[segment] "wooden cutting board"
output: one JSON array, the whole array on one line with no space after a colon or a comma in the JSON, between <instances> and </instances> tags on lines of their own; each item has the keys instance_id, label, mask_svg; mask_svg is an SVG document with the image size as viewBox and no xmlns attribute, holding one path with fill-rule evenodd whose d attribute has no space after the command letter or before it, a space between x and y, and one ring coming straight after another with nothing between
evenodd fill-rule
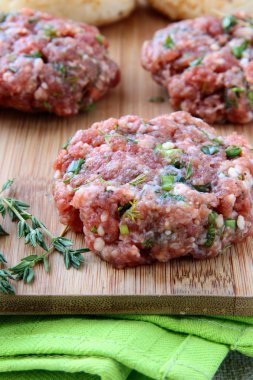
<instances>
[{"instance_id":1,"label":"wooden cutting board","mask_svg":"<svg viewBox=\"0 0 253 380\"><path fill-rule=\"evenodd\" d=\"M253 315L253 240L249 239L244 243L236 246L224 255L217 258L204 261L198 261L188 258L170 261L170 263L139 267L134 269L116 270L91 253L85 254L85 263L81 270L65 270L61 255L55 252L50 259L50 272L48 276L41 267L36 270L36 278L32 285L16 284L16 296L0 296L0 313L49 313L63 314L68 313L146 313L246 315ZM56 209L51 194L52 165L60 147L76 130L88 128L92 123L112 116L117 117L126 114L137 114L149 119L163 113L171 112L168 103L158 104L151 103L147 100L153 96L166 95L164 91L153 82L149 74L140 67L140 51L143 41L150 38L155 30L166 25L166 19L150 10L140 9L127 20L103 29L111 44L111 54L121 67L122 73L122 83L99 103L96 108L89 114L64 119L51 116L28 115L12 111L0 111L0 150L1 164L0 179L2 184L8 178L16 178L14 189L16 197L30 203L32 212L36 215L55 233L60 233L63 227L59 225ZM23 240L19 241L16 237L16 225L5 223L6 229L11 232L13 237L1 238L0 249L8 258L10 265L17 264L21 258L32 253L32 249L24 246ZM216 127L221 133L228 134L234 130L247 136L253 145L253 124L244 126L228 126ZM69 234L79 248L84 245L83 235Z\"/></svg>"}]
</instances>

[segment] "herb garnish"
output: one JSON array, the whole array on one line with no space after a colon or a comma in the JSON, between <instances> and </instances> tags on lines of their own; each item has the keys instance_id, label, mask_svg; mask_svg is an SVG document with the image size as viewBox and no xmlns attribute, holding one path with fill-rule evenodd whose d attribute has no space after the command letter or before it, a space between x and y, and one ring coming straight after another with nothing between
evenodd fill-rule
<instances>
[{"instance_id":1,"label":"herb garnish","mask_svg":"<svg viewBox=\"0 0 253 380\"><path fill-rule=\"evenodd\" d=\"M133 221L134 222L136 222L136 219L140 217L140 212L137 210L136 209L137 200L134 200L127 203L127 204L118 208L119 214L121 218L127 218Z\"/></svg>"},{"instance_id":2,"label":"herb garnish","mask_svg":"<svg viewBox=\"0 0 253 380\"><path fill-rule=\"evenodd\" d=\"M175 44L171 36L167 36L163 44L163 47L167 49L170 49L174 47L175 45Z\"/></svg>"},{"instance_id":3,"label":"herb garnish","mask_svg":"<svg viewBox=\"0 0 253 380\"><path fill-rule=\"evenodd\" d=\"M141 174L139 175L134 179L130 182L129 181L129 185L134 186L136 186L143 183L144 181L145 183L146 175L147 174Z\"/></svg>"},{"instance_id":4,"label":"herb garnish","mask_svg":"<svg viewBox=\"0 0 253 380\"><path fill-rule=\"evenodd\" d=\"M150 239L147 239L141 242L141 245L143 249L147 249L152 247L154 243L154 240L152 238L148 238Z\"/></svg>"},{"instance_id":5,"label":"herb garnish","mask_svg":"<svg viewBox=\"0 0 253 380\"><path fill-rule=\"evenodd\" d=\"M229 146L225 149L225 151L227 158L234 158L240 155L242 151L242 149L240 147L233 145Z\"/></svg>"},{"instance_id":6,"label":"herb garnish","mask_svg":"<svg viewBox=\"0 0 253 380\"><path fill-rule=\"evenodd\" d=\"M249 91L247 94L247 96L250 106L253 107L253 91Z\"/></svg>"},{"instance_id":7,"label":"herb garnish","mask_svg":"<svg viewBox=\"0 0 253 380\"><path fill-rule=\"evenodd\" d=\"M165 98L162 96L158 96L156 97L151 97L149 98L149 102L154 103L161 103L165 102Z\"/></svg>"},{"instance_id":8,"label":"herb garnish","mask_svg":"<svg viewBox=\"0 0 253 380\"><path fill-rule=\"evenodd\" d=\"M189 67L194 67L200 65L201 65L201 64L203 61L203 57L199 58L198 58L194 60L189 63Z\"/></svg>"},{"instance_id":9,"label":"herb garnish","mask_svg":"<svg viewBox=\"0 0 253 380\"><path fill-rule=\"evenodd\" d=\"M127 225L126 224L122 224L119 226L120 234L123 235L127 235L129 234L129 230Z\"/></svg>"},{"instance_id":10,"label":"herb garnish","mask_svg":"<svg viewBox=\"0 0 253 380\"><path fill-rule=\"evenodd\" d=\"M232 50L233 55L237 58L239 59L243 57L242 56L243 53L247 48L249 44L249 41L248 40L244 40L244 41L241 45L233 47Z\"/></svg>"},{"instance_id":11,"label":"herb garnish","mask_svg":"<svg viewBox=\"0 0 253 380\"><path fill-rule=\"evenodd\" d=\"M43 55L39 52L35 52L35 53L28 54L24 54L24 57L29 58L41 58L42 56Z\"/></svg>"},{"instance_id":12,"label":"herb garnish","mask_svg":"<svg viewBox=\"0 0 253 380\"><path fill-rule=\"evenodd\" d=\"M52 38L57 37L57 33L55 29L50 25L46 25L44 28L44 32L47 37Z\"/></svg>"},{"instance_id":13,"label":"herb garnish","mask_svg":"<svg viewBox=\"0 0 253 380\"><path fill-rule=\"evenodd\" d=\"M100 44L102 45L103 44L104 38L101 34L97 34L95 37L96 41Z\"/></svg>"},{"instance_id":14,"label":"herb garnish","mask_svg":"<svg viewBox=\"0 0 253 380\"><path fill-rule=\"evenodd\" d=\"M228 219L224 221L225 226L228 228L236 229L236 220L230 219Z\"/></svg>"},{"instance_id":15,"label":"herb garnish","mask_svg":"<svg viewBox=\"0 0 253 380\"><path fill-rule=\"evenodd\" d=\"M27 210L31 207L27 204L17 199L2 196L2 193L10 188L13 183L13 180L8 180L3 186L0 192L0 213L4 219L8 213L12 222L17 222L17 230L19 238L24 238L26 244L35 248L39 246L43 249L44 253L40 255L31 255L23 258L19 264L9 269L9 274L5 271L0 274L0 284L5 274L8 278L19 280L20 279L29 284L34 278L34 268L38 263L43 263L45 270L48 271L48 256L56 250L63 255L66 268L69 269L71 266L78 269L84 260L82 254L89 251L89 249L79 249L75 250L71 248L73 246L73 242L69 239L63 237L69 228L67 226L60 236L56 236L49 231L45 225ZM50 246L47 245L46 239L50 241ZM1 290L1 283L0 285L0 292Z\"/></svg>"},{"instance_id":16,"label":"herb garnish","mask_svg":"<svg viewBox=\"0 0 253 380\"><path fill-rule=\"evenodd\" d=\"M175 176L173 175L165 175L161 177L161 180L162 190L171 191L175 182Z\"/></svg>"},{"instance_id":17,"label":"herb garnish","mask_svg":"<svg viewBox=\"0 0 253 380\"><path fill-rule=\"evenodd\" d=\"M207 155L213 155L219 152L219 150L217 146L209 145L205 145L207 146L202 146L201 149L202 152Z\"/></svg>"},{"instance_id":18,"label":"herb garnish","mask_svg":"<svg viewBox=\"0 0 253 380\"><path fill-rule=\"evenodd\" d=\"M81 170L82 166L85 161L84 159L80 159L76 160L73 160L68 167L66 171L66 173L71 173L71 176L62 182L66 183L70 182L73 177L78 174L79 174L80 170Z\"/></svg>"},{"instance_id":19,"label":"herb garnish","mask_svg":"<svg viewBox=\"0 0 253 380\"><path fill-rule=\"evenodd\" d=\"M11 72L15 73L19 70L13 66L9 65L8 68Z\"/></svg>"},{"instance_id":20,"label":"herb garnish","mask_svg":"<svg viewBox=\"0 0 253 380\"><path fill-rule=\"evenodd\" d=\"M164 199L170 198L175 200L178 201L185 201L185 197L181 196L182 195L172 194L168 192L164 192L166 193L162 193L161 196Z\"/></svg>"},{"instance_id":21,"label":"herb garnish","mask_svg":"<svg viewBox=\"0 0 253 380\"><path fill-rule=\"evenodd\" d=\"M211 190L211 183L206 183L208 184L198 185L192 185L197 191L202 192L210 192Z\"/></svg>"},{"instance_id":22,"label":"herb garnish","mask_svg":"<svg viewBox=\"0 0 253 380\"><path fill-rule=\"evenodd\" d=\"M235 26L237 23L237 18L233 15L227 15L229 16L225 16L222 20L222 26L225 32L229 32L233 26Z\"/></svg>"},{"instance_id":23,"label":"herb garnish","mask_svg":"<svg viewBox=\"0 0 253 380\"><path fill-rule=\"evenodd\" d=\"M190 178L192 174L192 166L191 162L189 162L186 167L186 174L185 178L186 180Z\"/></svg>"}]
</instances>

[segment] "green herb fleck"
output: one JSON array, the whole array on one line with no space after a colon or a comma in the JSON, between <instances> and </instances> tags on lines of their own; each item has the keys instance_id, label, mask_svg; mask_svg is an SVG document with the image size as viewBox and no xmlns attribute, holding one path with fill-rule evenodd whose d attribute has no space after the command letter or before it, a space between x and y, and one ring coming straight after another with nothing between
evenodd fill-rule
<instances>
[{"instance_id":1,"label":"green herb fleck","mask_svg":"<svg viewBox=\"0 0 253 380\"><path fill-rule=\"evenodd\" d=\"M197 191L202 192L210 192L211 190L211 183L206 183L208 184L198 185L193 185L193 186Z\"/></svg>"},{"instance_id":2,"label":"green herb fleck","mask_svg":"<svg viewBox=\"0 0 253 380\"><path fill-rule=\"evenodd\" d=\"M243 88L238 87L234 87L230 90L235 93L238 98L240 96L240 92L241 93L245 92L245 89Z\"/></svg>"},{"instance_id":3,"label":"green herb fleck","mask_svg":"<svg viewBox=\"0 0 253 380\"><path fill-rule=\"evenodd\" d=\"M247 93L247 96L250 106L253 107L253 91L251 91Z\"/></svg>"},{"instance_id":4,"label":"green herb fleck","mask_svg":"<svg viewBox=\"0 0 253 380\"><path fill-rule=\"evenodd\" d=\"M70 137L62 146L62 149L67 149L70 143L71 139Z\"/></svg>"},{"instance_id":5,"label":"green herb fleck","mask_svg":"<svg viewBox=\"0 0 253 380\"><path fill-rule=\"evenodd\" d=\"M174 47L175 45L173 40L171 36L167 36L163 44L163 47L167 49L170 49Z\"/></svg>"},{"instance_id":6,"label":"green herb fleck","mask_svg":"<svg viewBox=\"0 0 253 380\"><path fill-rule=\"evenodd\" d=\"M228 33L231 29L231 28L237 24L237 18L233 15L230 15L223 17L222 22L222 26L224 30L224 31Z\"/></svg>"},{"instance_id":7,"label":"green herb fleck","mask_svg":"<svg viewBox=\"0 0 253 380\"><path fill-rule=\"evenodd\" d=\"M172 175L165 175L161 177L162 190L164 190L168 191L172 190L173 186L173 185L175 182L175 177Z\"/></svg>"},{"instance_id":8,"label":"green herb fleck","mask_svg":"<svg viewBox=\"0 0 253 380\"><path fill-rule=\"evenodd\" d=\"M236 228L236 220L230 219L226 219L224 223L227 228L237 229Z\"/></svg>"},{"instance_id":9,"label":"green herb fleck","mask_svg":"<svg viewBox=\"0 0 253 380\"><path fill-rule=\"evenodd\" d=\"M136 186L143 183L144 181L145 183L146 176L145 174L141 174L139 175L135 178L135 179L130 182L129 181L129 185L134 186Z\"/></svg>"},{"instance_id":10,"label":"green herb fleck","mask_svg":"<svg viewBox=\"0 0 253 380\"><path fill-rule=\"evenodd\" d=\"M104 38L101 34L97 34L95 37L98 43L102 45L103 44Z\"/></svg>"},{"instance_id":11,"label":"green herb fleck","mask_svg":"<svg viewBox=\"0 0 253 380\"><path fill-rule=\"evenodd\" d=\"M172 194L168 192L164 193L162 193L161 196L164 200L165 199L170 198L175 200L177 201L181 201L185 202L185 197L184 197L180 195Z\"/></svg>"},{"instance_id":12,"label":"green herb fleck","mask_svg":"<svg viewBox=\"0 0 253 380\"><path fill-rule=\"evenodd\" d=\"M32 25L38 22L40 20L37 18L32 18L28 20L28 22L31 26Z\"/></svg>"},{"instance_id":13,"label":"green herb fleck","mask_svg":"<svg viewBox=\"0 0 253 380\"><path fill-rule=\"evenodd\" d=\"M9 65L8 68L11 72L15 73L19 70L13 66Z\"/></svg>"},{"instance_id":14,"label":"green herb fleck","mask_svg":"<svg viewBox=\"0 0 253 380\"><path fill-rule=\"evenodd\" d=\"M202 61L203 63L203 58L201 57L202 58L198 58L190 62L189 65L190 67L194 67L200 65L201 65Z\"/></svg>"},{"instance_id":15,"label":"green herb fleck","mask_svg":"<svg viewBox=\"0 0 253 380\"><path fill-rule=\"evenodd\" d=\"M213 155L219 152L219 150L217 146L209 145L205 145L207 146L202 146L201 149L202 152L207 155Z\"/></svg>"},{"instance_id":16,"label":"green herb fleck","mask_svg":"<svg viewBox=\"0 0 253 380\"><path fill-rule=\"evenodd\" d=\"M234 158L240 155L242 151L242 149L240 147L233 145L229 146L225 149L225 151L227 158Z\"/></svg>"},{"instance_id":17,"label":"green herb fleck","mask_svg":"<svg viewBox=\"0 0 253 380\"><path fill-rule=\"evenodd\" d=\"M191 162L189 162L186 167L186 174L185 178L186 180L190 178L192 174L192 166Z\"/></svg>"},{"instance_id":18,"label":"green herb fleck","mask_svg":"<svg viewBox=\"0 0 253 380\"><path fill-rule=\"evenodd\" d=\"M214 224L216 219L218 215L216 212L212 211L208 216L208 220L209 224Z\"/></svg>"},{"instance_id":19,"label":"green herb fleck","mask_svg":"<svg viewBox=\"0 0 253 380\"><path fill-rule=\"evenodd\" d=\"M93 226L91 230L92 233L97 233L97 227L95 226Z\"/></svg>"},{"instance_id":20,"label":"green herb fleck","mask_svg":"<svg viewBox=\"0 0 253 380\"><path fill-rule=\"evenodd\" d=\"M52 106L48 101L44 101L43 105L44 103L44 107L46 107L48 111L51 111L52 110Z\"/></svg>"},{"instance_id":21,"label":"green herb fleck","mask_svg":"<svg viewBox=\"0 0 253 380\"><path fill-rule=\"evenodd\" d=\"M123 235L127 235L129 234L129 230L127 225L126 224L122 224L119 226L120 232L120 234Z\"/></svg>"},{"instance_id":22,"label":"green herb fleck","mask_svg":"<svg viewBox=\"0 0 253 380\"><path fill-rule=\"evenodd\" d=\"M24 57L29 58L41 58L42 56L43 55L39 52L35 52L35 53L28 54L24 54Z\"/></svg>"},{"instance_id":23,"label":"green herb fleck","mask_svg":"<svg viewBox=\"0 0 253 380\"><path fill-rule=\"evenodd\" d=\"M79 160L74 160L72 161L67 169L66 173L72 173L71 177L63 181L64 183L68 183L75 175L79 174L80 171L82 166L85 161L84 159L77 159Z\"/></svg>"},{"instance_id":24,"label":"green herb fleck","mask_svg":"<svg viewBox=\"0 0 253 380\"><path fill-rule=\"evenodd\" d=\"M161 103L165 102L165 98L161 96L156 96L158 97L151 97L149 98L149 102L154 103Z\"/></svg>"},{"instance_id":25,"label":"green herb fleck","mask_svg":"<svg viewBox=\"0 0 253 380\"><path fill-rule=\"evenodd\" d=\"M143 248L145 249L152 248L153 244L154 244L154 240L150 238L148 239L147 239L141 242L142 249Z\"/></svg>"},{"instance_id":26,"label":"green herb fleck","mask_svg":"<svg viewBox=\"0 0 253 380\"><path fill-rule=\"evenodd\" d=\"M50 25L48 25L44 27L44 32L46 36L50 38L54 38L57 37L57 33L55 29Z\"/></svg>"},{"instance_id":27,"label":"green herb fleck","mask_svg":"<svg viewBox=\"0 0 253 380\"><path fill-rule=\"evenodd\" d=\"M7 16L7 14L2 12L0 14L0 23L2 23L6 20Z\"/></svg>"},{"instance_id":28,"label":"green herb fleck","mask_svg":"<svg viewBox=\"0 0 253 380\"><path fill-rule=\"evenodd\" d=\"M242 55L243 53L247 48L249 44L249 41L248 40L244 40L244 41L241 45L233 47L232 50L233 55L238 59L242 58Z\"/></svg>"},{"instance_id":29,"label":"green herb fleck","mask_svg":"<svg viewBox=\"0 0 253 380\"><path fill-rule=\"evenodd\" d=\"M216 232L215 228L213 224L210 224L207 231L206 241L204 245L207 248L211 247L213 244L215 239L216 233Z\"/></svg>"}]
</instances>

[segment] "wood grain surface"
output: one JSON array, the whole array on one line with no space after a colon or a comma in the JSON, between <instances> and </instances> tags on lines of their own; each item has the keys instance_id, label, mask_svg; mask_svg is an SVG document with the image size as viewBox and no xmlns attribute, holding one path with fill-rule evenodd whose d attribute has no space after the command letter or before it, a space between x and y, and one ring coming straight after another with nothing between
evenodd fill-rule
<instances>
[{"instance_id":1,"label":"wood grain surface","mask_svg":"<svg viewBox=\"0 0 253 380\"><path fill-rule=\"evenodd\" d=\"M249 239L244 243L236 246L225 254L217 258L204 261L198 261L188 258L172 261L167 264L159 264L123 270L115 270L91 253L85 254L85 263L81 270L65 270L61 255L55 252L50 259L50 275L45 274L42 267L36 270L36 278L32 285L15 284L17 296L0 296L0 313L97 313L128 312L151 313L227 314L253 315L253 240ZM31 204L32 212L39 217L55 234L63 230L58 221L57 213L51 194L52 165L60 147L76 130L88 128L92 123L113 116L118 117L125 114L137 114L149 119L163 113L172 112L168 103L158 104L148 102L149 97L165 95L165 91L156 85L140 65L140 51L143 41L150 38L155 30L166 25L166 19L150 10L140 9L132 16L123 22L107 27L102 30L109 39L111 55L120 65L122 72L121 84L106 97L98 103L96 109L89 114L64 119L51 116L22 114L11 110L0 112L0 148L1 164L0 179L2 184L7 178L16 178L13 191L17 197ZM0 238L0 250L6 254L10 265L16 264L22 257L31 254L32 250L16 238L16 225L5 223L6 229L12 232L12 237ZM245 135L253 142L253 124L244 126L228 126L216 127L221 133L228 134L234 130ZM79 248L84 244L83 235L69 234Z\"/></svg>"}]
</instances>

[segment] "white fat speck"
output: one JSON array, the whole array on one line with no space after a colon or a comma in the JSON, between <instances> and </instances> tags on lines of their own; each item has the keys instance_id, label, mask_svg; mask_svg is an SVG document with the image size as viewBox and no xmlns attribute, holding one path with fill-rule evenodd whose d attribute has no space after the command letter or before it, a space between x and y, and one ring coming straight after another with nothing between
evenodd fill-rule
<instances>
[{"instance_id":1,"label":"white fat speck","mask_svg":"<svg viewBox=\"0 0 253 380\"><path fill-rule=\"evenodd\" d=\"M222 172L218 174L218 177L220 178L224 178L227 176Z\"/></svg>"},{"instance_id":2,"label":"white fat speck","mask_svg":"<svg viewBox=\"0 0 253 380\"><path fill-rule=\"evenodd\" d=\"M108 219L108 212L107 211L103 211L100 218L102 222L106 222Z\"/></svg>"},{"instance_id":3,"label":"white fat speck","mask_svg":"<svg viewBox=\"0 0 253 380\"><path fill-rule=\"evenodd\" d=\"M104 249L105 245L105 243L103 239L101 238L96 238L94 242L94 249L99 252L100 252Z\"/></svg>"},{"instance_id":4,"label":"white fat speck","mask_svg":"<svg viewBox=\"0 0 253 380\"><path fill-rule=\"evenodd\" d=\"M237 221L237 225L240 230L244 230L245 226L245 220L243 216L241 215L239 215Z\"/></svg>"},{"instance_id":5,"label":"white fat speck","mask_svg":"<svg viewBox=\"0 0 253 380\"><path fill-rule=\"evenodd\" d=\"M175 144L171 142L165 142L167 143L163 143L162 146L164 149L171 149L175 147Z\"/></svg>"},{"instance_id":6,"label":"white fat speck","mask_svg":"<svg viewBox=\"0 0 253 380\"><path fill-rule=\"evenodd\" d=\"M234 178L238 178L239 173L237 169L233 167L231 167L228 169L228 173L229 177Z\"/></svg>"},{"instance_id":7,"label":"white fat speck","mask_svg":"<svg viewBox=\"0 0 253 380\"><path fill-rule=\"evenodd\" d=\"M114 186L107 186L106 189L106 191L115 191L118 189Z\"/></svg>"},{"instance_id":8,"label":"white fat speck","mask_svg":"<svg viewBox=\"0 0 253 380\"><path fill-rule=\"evenodd\" d=\"M170 236L172 233L172 231L168 230L166 230L165 233L166 236Z\"/></svg>"},{"instance_id":9,"label":"white fat speck","mask_svg":"<svg viewBox=\"0 0 253 380\"><path fill-rule=\"evenodd\" d=\"M240 62L242 66L246 66L249 62L249 59L245 57L241 59Z\"/></svg>"},{"instance_id":10,"label":"white fat speck","mask_svg":"<svg viewBox=\"0 0 253 380\"><path fill-rule=\"evenodd\" d=\"M43 82L41 85L42 88L46 90L48 89L48 86L46 82Z\"/></svg>"},{"instance_id":11,"label":"white fat speck","mask_svg":"<svg viewBox=\"0 0 253 380\"><path fill-rule=\"evenodd\" d=\"M61 171L59 170L57 170L54 175L54 179L60 179L61 177Z\"/></svg>"},{"instance_id":12,"label":"white fat speck","mask_svg":"<svg viewBox=\"0 0 253 380\"><path fill-rule=\"evenodd\" d=\"M219 50L219 48L218 44L214 43L212 44L210 45L212 46L210 46L213 51Z\"/></svg>"},{"instance_id":13,"label":"white fat speck","mask_svg":"<svg viewBox=\"0 0 253 380\"><path fill-rule=\"evenodd\" d=\"M104 236L105 234L105 233L104 229L102 225L99 225L98 229L97 230L98 235L100 236Z\"/></svg>"},{"instance_id":14,"label":"white fat speck","mask_svg":"<svg viewBox=\"0 0 253 380\"><path fill-rule=\"evenodd\" d=\"M67 190L69 191L73 191L73 187L72 189L71 185L67 185Z\"/></svg>"},{"instance_id":15,"label":"white fat speck","mask_svg":"<svg viewBox=\"0 0 253 380\"><path fill-rule=\"evenodd\" d=\"M230 205L234 205L234 204L236 200L236 196L233 194L229 194L231 195L226 196L226 199L232 204Z\"/></svg>"},{"instance_id":16,"label":"white fat speck","mask_svg":"<svg viewBox=\"0 0 253 380\"><path fill-rule=\"evenodd\" d=\"M40 87L39 87L35 93L34 94L34 98L37 100L46 100L48 96L46 91Z\"/></svg>"},{"instance_id":17,"label":"white fat speck","mask_svg":"<svg viewBox=\"0 0 253 380\"><path fill-rule=\"evenodd\" d=\"M222 214L219 214L215 221L216 226L219 228L220 228L222 227L224 223L224 219Z\"/></svg>"}]
</instances>

